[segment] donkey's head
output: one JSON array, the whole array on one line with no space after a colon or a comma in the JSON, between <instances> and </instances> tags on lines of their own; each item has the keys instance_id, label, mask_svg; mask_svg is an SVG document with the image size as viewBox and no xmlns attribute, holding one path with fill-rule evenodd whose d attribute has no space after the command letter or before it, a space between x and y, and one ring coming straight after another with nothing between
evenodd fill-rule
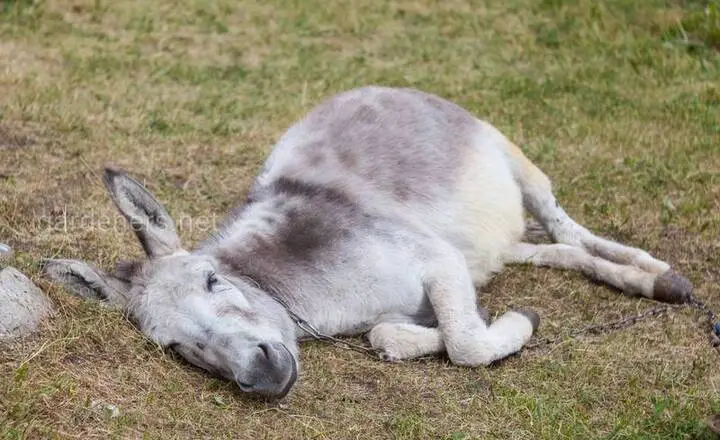
<instances>
[{"instance_id":1,"label":"donkey's head","mask_svg":"<svg viewBox=\"0 0 720 440\"><path fill-rule=\"evenodd\" d=\"M85 262L70 260L49 260L43 269L48 278L63 285L74 294L84 298L100 300L112 306L122 308L143 333L156 342L177 352L192 364L237 383L242 390L276 398L286 395L297 378L297 346L293 324L280 305L245 280L220 273L218 262L211 256L183 250L173 221L161 204L139 183L122 172L109 169L105 171L104 182L113 201L135 232L148 257L145 262L119 263L114 273L106 273Z\"/></svg>"}]
</instances>

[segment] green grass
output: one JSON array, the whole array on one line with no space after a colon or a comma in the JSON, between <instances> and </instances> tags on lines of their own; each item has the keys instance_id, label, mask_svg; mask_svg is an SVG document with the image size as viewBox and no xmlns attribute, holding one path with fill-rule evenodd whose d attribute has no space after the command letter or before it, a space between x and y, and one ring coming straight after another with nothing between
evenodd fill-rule
<instances>
[{"instance_id":1,"label":"green grass","mask_svg":"<svg viewBox=\"0 0 720 440\"><path fill-rule=\"evenodd\" d=\"M559 198L573 217L601 234L651 251L693 279L698 295L720 310L720 15L717 1L623 0L399 1L287 1L185 0L181 2L6 0L0 4L0 236L17 251L11 263L32 276L58 304L58 314L36 337L4 347L0 353L0 438L329 438L465 439L486 438L711 439L704 418L720 410L720 356L707 345L707 330L694 312L678 308L667 315L610 335L588 337L543 350L527 351L487 370L458 368L441 359L390 365L313 342L302 347L302 380L282 405L247 400L229 384L214 379L165 353L139 335L119 314L77 300L39 278L39 259L55 255L86 259L108 268L118 258L139 255L141 251L106 197L97 175L106 163L119 164L144 179L177 219L220 218L241 199L274 141L321 98L358 85L375 84L417 87L453 100L500 128L552 177ZM536 308L543 318L541 337L639 312L653 305L649 301L627 298L572 273L517 267L500 274L482 293L481 302L499 313L513 303ZM188 245L206 236L202 229L179 226ZM81 221L92 215L118 227ZM113 418L107 404L117 406L120 415Z\"/></svg>"}]
</instances>

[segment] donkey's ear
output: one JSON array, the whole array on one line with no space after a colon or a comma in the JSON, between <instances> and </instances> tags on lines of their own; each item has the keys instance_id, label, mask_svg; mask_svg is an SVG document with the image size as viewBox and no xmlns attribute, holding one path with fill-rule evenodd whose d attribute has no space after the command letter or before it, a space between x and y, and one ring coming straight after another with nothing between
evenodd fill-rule
<instances>
[{"instance_id":1,"label":"donkey's ear","mask_svg":"<svg viewBox=\"0 0 720 440\"><path fill-rule=\"evenodd\" d=\"M175 225L172 219L163 207L141 184L123 172L115 169L106 168L103 181L113 201L119 210L128 221L139 240L148 257L153 258L171 254L181 249L180 240L176 231Z\"/></svg>"},{"instance_id":2,"label":"donkey's ear","mask_svg":"<svg viewBox=\"0 0 720 440\"><path fill-rule=\"evenodd\" d=\"M63 286L76 296L85 299L100 301L112 307L124 309L128 303L130 291L130 285L127 281L106 273L99 269L87 263L75 260L55 259L44 260L42 272L44 277Z\"/></svg>"}]
</instances>

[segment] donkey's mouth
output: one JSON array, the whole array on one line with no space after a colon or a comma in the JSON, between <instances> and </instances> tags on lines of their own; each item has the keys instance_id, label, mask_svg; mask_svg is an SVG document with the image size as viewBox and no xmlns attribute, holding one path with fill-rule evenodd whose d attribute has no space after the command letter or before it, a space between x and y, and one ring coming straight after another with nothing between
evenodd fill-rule
<instances>
[{"instance_id":1,"label":"donkey's mouth","mask_svg":"<svg viewBox=\"0 0 720 440\"><path fill-rule=\"evenodd\" d=\"M291 364L291 371L287 382L284 387L278 395L274 398L278 400L284 398L289 392L295 383L297 379L298 374L297 361L287 347L284 344L283 347L292 361Z\"/></svg>"},{"instance_id":2,"label":"donkey's mouth","mask_svg":"<svg viewBox=\"0 0 720 440\"><path fill-rule=\"evenodd\" d=\"M298 378L298 367L296 358L285 345L280 343L272 344L262 344L262 354L250 370L241 375L236 375L235 382L242 391L262 396L268 399L277 400L281 399L287 395Z\"/></svg>"}]
</instances>

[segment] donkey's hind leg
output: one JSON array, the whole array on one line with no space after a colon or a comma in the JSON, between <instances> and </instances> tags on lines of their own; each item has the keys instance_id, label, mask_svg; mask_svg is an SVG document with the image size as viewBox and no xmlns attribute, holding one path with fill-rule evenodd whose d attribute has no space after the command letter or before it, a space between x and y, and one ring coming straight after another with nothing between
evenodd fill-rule
<instances>
[{"instance_id":1,"label":"donkey's hind leg","mask_svg":"<svg viewBox=\"0 0 720 440\"><path fill-rule=\"evenodd\" d=\"M676 303L683 303L689 300L693 288L691 283L684 277L671 269L668 263L654 258L646 251L617 243L597 236L571 219L559 205L550 191L541 187L523 189L527 192L525 199L529 209L549 233L555 242L576 248L597 257L593 262L598 267L612 267L635 268L650 275L653 280L652 291L643 293L644 296L665 302ZM617 273L630 273L626 268L619 271L612 269ZM628 291L623 288L618 287L629 293L637 293L637 291ZM613 267L602 262L615 263ZM613 285L617 284L607 281Z\"/></svg>"},{"instance_id":2,"label":"donkey's hind leg","mask_svg":"<svg viewBox=\"0 0 720 440\"><path fill-rule=\"evenodd\" d=\"M645 251L598 237L572 219L562 208L552 192L552 185L550 179L522 153L520 149L495 129L488 126L488 130L492 131L504 146L507 157L510 161L514 177L521 187L524 206L540 223L556 242L583 248L589 253L620 264L632 265L649 272L659 274L668 271L671 267L666 263L654 258Z\"/></svg>"},{"instance_id":3,"label":"donkey's hind leg","mask_svg":"<svg viewBox=\"0 0 720 440\"><path fill-rule=\"evenodd\" d=\"M595 235L586 228L573 220L556 201L550 192L543 197L538 197L530 210L552 237L553 241L581 248L591 254L622 265L631 265L648 272L656 274L666 273L670 268L669 264L653 257L644 250L624 245Z\"/></svg>"},{"instance_id":4,"label":"donkey's hind leg","mask_svg":"<svg viewBox=\"0 0 720 440\"><path fill-rule=\"evenodd\" d=\"M518 243L506 255L505 262L509 264L516 264L529 263L534 265L565 269L576 270L595 280L603 282L631 295L641 295L645 297L668 302L677 302L688 296L692 290L692 285L682 277L676 277L672 271L661 274L651 273L630 265L621 265L590 254L581 248L564 244L540 244Z\"/></svg>"},{"instance_id":5,"label":"donkey's hind leg","mask_svg":"<svg viewBox=\"0 0 720 440\"><path fill-rule=\"evenodd\" d=\"M504 145L516 179L521 185L524 207L539 221L555 242L580 248L593 255L618 264L632 266L652 274L660 275L658 279L661 287L656 288L652 297L658 300L668 302L686 302L689 298L692 288L688 280L671 270L669 264L653 257L646 251L617 243L597 236L570 218L560 205L553 194L551 183L547 176L528 159L523 154L519 148L504 138Z\"/></svg>"}]
</instances>

